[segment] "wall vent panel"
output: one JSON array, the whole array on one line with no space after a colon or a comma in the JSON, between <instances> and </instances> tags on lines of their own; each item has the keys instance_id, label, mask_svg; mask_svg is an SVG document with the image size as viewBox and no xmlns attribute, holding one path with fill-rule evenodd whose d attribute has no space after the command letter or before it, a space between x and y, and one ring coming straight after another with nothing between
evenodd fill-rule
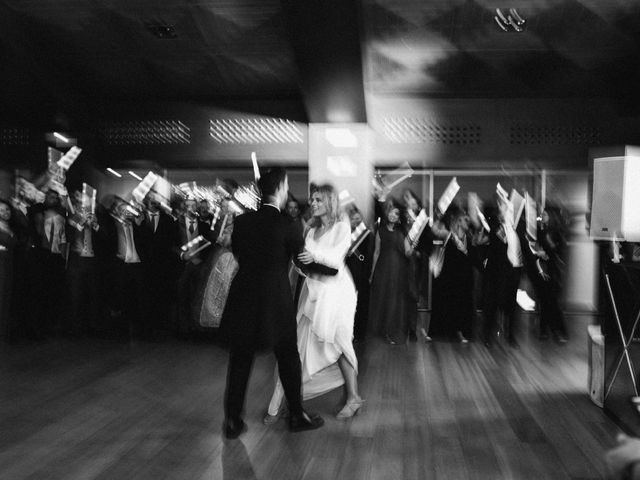
<instances>
[{"instance_id":1,"label":"wall vent panel","mask_svg":"<svg viewBox=\"0 0 640 480\"><path fill-rule=\"evenodd\" d=\"M179 120L147 120L143 121L136 121L116 122L103 125L99 131L99 135L104 145L156 145L187 144L191 144L191 132L189 127Z\"/></svg>"},{"instance_id":2,"label":"wall vent panel","mask_svg":"<svg viewBox=\"0 0 640 480\"><path fill-rule=\"evenodd\" d=\"M7 146L26 146L30 144L31 139L31 135L29 129L17 128L6 128L2 127L4 128L0 128L0 145Z\"/></svg>"},{"instance_id":3,"label":"wall vent panel","mask_svg":"<svg viewBox=\"0 0 640 480\"><path fill-rule=\"evenodd\" d=\"M601 145L601 131L600 127L588 126L544 125L529 123L515 123L510 126L509 140L511 145Z\"/></svg>"},{"instance_id":4,"label":"wall vent panel","mask_svg":"<svg viewBox=\"0 0 640 480\"><path fill-rule=\"evenodd\" d=\"M482 130L479 124L471 123L440 123L427 118L387 117L383 119L382 133L389 142L399 144L435 144L458 145L473 145L481 143Z\"/></svg>"},{"instance_id":5,"label":"wall vent panel","mask_svg":"<svg viewBox=\"0 0 640 480\"><path fill-rule=\"evenodd\" d=\"M244 145L263 144L304 144L304 132L297 123L290 120L278 118L216 118L209 121L209 135L218 144Z\"/></svg>"}]
</instances>

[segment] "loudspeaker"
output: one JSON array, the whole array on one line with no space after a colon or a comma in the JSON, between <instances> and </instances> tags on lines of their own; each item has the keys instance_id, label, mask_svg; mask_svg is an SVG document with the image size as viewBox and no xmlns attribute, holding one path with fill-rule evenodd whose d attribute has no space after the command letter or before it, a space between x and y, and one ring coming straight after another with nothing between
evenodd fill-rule
<instances>
[{"instance_id":1,"label":"loudspeaker","mask_svg":"<svg viewBox=\"0 0 640 480\"><path fill-rule=\"evenodd\" d=\"M635 242L640 241L640 157L619 156L594 159L593 191L590 230L591 238L598 240L608 240L617 239L622 241Z\"/></svg>"}]
</instances>

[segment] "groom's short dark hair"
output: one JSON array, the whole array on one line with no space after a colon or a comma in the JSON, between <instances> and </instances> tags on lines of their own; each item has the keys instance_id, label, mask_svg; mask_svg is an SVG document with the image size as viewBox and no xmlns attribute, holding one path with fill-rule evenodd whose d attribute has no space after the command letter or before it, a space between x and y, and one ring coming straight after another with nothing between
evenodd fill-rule
<instances>
[{"instance_id":1,"label":"groom's short dark hair","mask_svg":"<svg viewBox=\"0 0 640 480\"><path fill-rule=\"evenodd\" d=\"M276 191L284 181L287 174L285 168L281 167L275 167L270 169L262 175L258 181L258 185L263 199L275 195Z\"/></svg>"}]
</instances>

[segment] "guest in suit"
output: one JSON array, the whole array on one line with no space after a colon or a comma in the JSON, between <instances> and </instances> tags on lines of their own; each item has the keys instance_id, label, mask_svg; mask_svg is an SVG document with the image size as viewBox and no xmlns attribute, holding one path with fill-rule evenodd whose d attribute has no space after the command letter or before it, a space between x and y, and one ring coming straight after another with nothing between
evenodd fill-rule
<instances>
[{"instance_id":1,"label":"guest in suit","mask_svg":"<svg viewBox=\"0 0 640 480\"><path fill-rule=\"evenodd\" d=\"M146 338L150 332L149 318L143 310L141 301L144 297L144 275L142 262L139 252L141 240L140 225L143 220L143 214L136 215L128 208L128 204L118 198L113 206L113 214L115 221L112 233L117 248L114 263L114 307L113 316L121 318L131 335L142 338Z\"/></svg>"},{"instance_id":2,"label":"guest in suit","mask_svg":"<svg viewBox=\"0 0 640 480\"><path fill-rule=\"evenodd\" d=\"M301 235L303 235L306 226L306 222L302 216L302 210L299 201L292 195L290 193L286 205L285 213L292 221L296 221L299 225L295 227L301 229Z\"/></svg>"},{"instance_id":3,"label":"guest in suit","mask_svg":"<svg viewBox=\"0 0 640 480\"><path fill-rule=\"evenodd\" d=\"M100 230L100 226L96 215L89 210L84 210L82 205L87 205L87 201L82 196L82 192L76 190L73 197L73 205L76 213L68 218L67 236L70 241L70 248L67 269L67 276L70 294L71 316L71 332L75 334L83 334L96 329L100 314L99 307L99 281L95 238Z\"/></svg>"},{"instance_id":4,"label":"guest in suit","mask_svg":"<svg viewBox=\"0 0 640 480\"><path fill-rule=\"evenodd\" d=\"M292 227L300 238L304 238L307 228L307 224L301 214L300 202L292 195L290 193L283 214L292 222ZM289 268L289 280L294 298L294 303L297 305L300 292L304 278L299 273L292 259Z\"/></svg>"},{"instance_id":5,"label":"guest in suit","mask_svg":"<svg viewBox=\"0 0 640 480\"><path fill-rule=\"evenodd\" d=\"M207 199L201 199L198 203L197 211L198 215L200 221L207 224L210 228L213 219L213 215L211 211L211 205Z\"/></svg>"},{"instance_id":6,"label":"guest in suit","mask_svg":"<svg viewBox=\"0 0 640 480\"><path fill-rule=\"evenodd\" d=\"M35 234L35 246L33 258L33 272L34 288L33 295L35 310L35 319L40 333L66 330L70 325L63 325L64 320L64 310L66 306L65 267L67 242L66 235L66 213L62 206L59 194L53 190L46 191L44 203L32 206L32 215L33 227Z\"/></svg>"},{"instance_id":7,"label":"guest in suit","mask_svg":"<svg viewBox=\"0 0 640 480\"><path fill-rule=\"evenodd\" d=\"M484 278L484 341L487 348L492 345L497 323L497 311L502 309L505 319L505 326L507 339L510 346L517 348L518 344L515 335L516 297L523 265L523 256L519 236L515 229L513 217L513 208L499 196L497 200L498 209L497 214L489 215L490 234Z\"/></svg>"},{"instance_id":8,"label":"guest in suit","mask_svg":"<svg viewBox=\"0 0 640 480\"><path fill-rule=\"evenodd\" d=\"M189 251L183 251L181 247L201 235L206 239L211 239L211 225L199 220L197 212L197 205L195 199L189 198L183 201L183 214L177 221L177 240L174 249L179 255L179 259L181 263L180 271L177 283L177 297L178 317L177 332L179 336L188 336L193 334L196 326L198 309L195 304L195 295L199 288L200 284L203 280L201 275L204 257L204 253L193 253Z\"/></svg>"},{"instance_id":9,"label":"guest in suit","mask_svg":"<svg viewBox=\"0 0 640 480\"><path fill-rule=\"evenodd\" d=\"M239 270L231 285L221 326L222 332L229 342L230 352L224 407L225 412L224 433L227 438L236 438L247 428L242 418L247 384L255 353L264 349L273 350L277 358L279 374L290 410L289 429L294 432L322 427L323 421L320 417L305 413L302 406L301 389L301 366L296 337L296 314L287 275L289 260L303 250L303 240L296 235L289 221L281 215L280 210L286 202L288 190L288 180L284 168L274 168L263 175L259 181L263 204L259 210L241 215L236 219L232 236L233 253L238 257Z\"/></svg>"},{"instance_id":10,"label":"guest in suit","mask_svg":"<svg viewBox=\"0 0 640 480\"><path fill-rule=\"evenodd\" d=\"M9 341L11 329L10 308L13 295L13 271L14 255L16 240L14 233L10 225L12 210L10 204L4 200L0 198L0 336Z\"/></svg>"},{"instance_id":11,"label":"guest in suit","mask_svg":"<svg viewBox=\"0 0 640 480\"><path fill-rule=\"evenodd\" d=\"M143 302L145 314L150 318L149 323L150 336L161 330L171 330L170 320L172 303L174 296L178 263L173 252L176 235L176 222L167 214L160 209L160 203L153 191L145 200L145 210L142 222L139 228L139 253L143 268L144 283Z\"/></svg>"}]
</instances>

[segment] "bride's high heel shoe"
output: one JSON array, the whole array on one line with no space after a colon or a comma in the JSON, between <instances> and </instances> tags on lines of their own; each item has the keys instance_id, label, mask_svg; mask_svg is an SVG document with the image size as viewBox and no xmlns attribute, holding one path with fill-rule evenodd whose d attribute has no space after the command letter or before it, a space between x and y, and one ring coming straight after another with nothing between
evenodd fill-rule
<instances>
[{"instance_id":1,"label":"bride's high heel shoe","mask_svg":"<svg viewBox=\"0 0 640 480\"><path fill-rule=\"evenodd\" d=\"M280 412L276 413L278 414L272 415L268 413L267 412L263 418L263 424L268 426L274 424L279 420L280 416Z\"/></svg>"},{"instance_id":2,"label":"bride's high heel shoe","mask_svg":"<svg viewBox=\"0 0 640 480\"><path fill-rule=\"evenodd\" d=\"M286 405L282 405L276 414L272 415L267 412L263 418L263 424L268 426L277 423L280 418L289 418L289 413L288 409Z\"/></svg>"},{"instance_id":3,"label":"bride's high heel shoe","mask_svg":"<svg viewBox=\"0 0 640 480\"><path fill-rule=\"evenodd\" d=\"M336 416L336 419L340 420L344 420L352 417L357 415L365 400L361 399L355 402L350 402L345 405Z\"/></svg>"}]
</instances>

